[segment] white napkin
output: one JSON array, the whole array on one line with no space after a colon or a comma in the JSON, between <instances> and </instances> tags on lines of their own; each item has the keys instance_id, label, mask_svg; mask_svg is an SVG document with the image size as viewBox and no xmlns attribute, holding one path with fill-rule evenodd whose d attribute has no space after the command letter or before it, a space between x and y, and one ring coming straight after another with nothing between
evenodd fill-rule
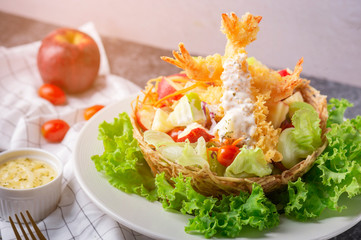
<instances>
[{"instance_id":1,"label":"white napkin","mask_svg":"<svg viewBox=\"0 0 361 240\"><path fill-rule=\"evenodd\" d=\"M148 238L121 225L109 217L96 207L83 191L74 176L72 165L72 153L77 137L85 122L83 115L84 109L96 104L107 105L138 91L139 87L123 78L110 74L108 61L100 38L91 22L79 29L91 35L98 44L101 52L101 64L98 78L91 89L81 94L67 95L67 104L63 106L55 106L46 100L39 97L37 93L38 88L43 84L36 65L36 56L41 41L11 48L0 47L0 150L4 150L25 147L31 147L44 149L58 156L64 162L64 179L61 199L56 210L38 224L47 239L127 239L148 239ZM62 119L67 122L71 127L66 136L61 143L49 143L42 137L40 129L42 124L47 121L56 118ZM0 239L16 239L9 222L0 220Z\"/></svg>"}]
</instances>

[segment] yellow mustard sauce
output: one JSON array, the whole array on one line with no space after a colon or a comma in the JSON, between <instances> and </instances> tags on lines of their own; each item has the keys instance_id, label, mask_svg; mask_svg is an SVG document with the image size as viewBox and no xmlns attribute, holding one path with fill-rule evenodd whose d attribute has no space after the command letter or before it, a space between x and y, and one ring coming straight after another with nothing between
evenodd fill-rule
<instances>
[{"instance_id":1,"label":"yellow mustard sauce","mask_svg":"<svg viewBox=\"0 0 361 240\"><path fill-rule=\"evenodd\" d=\"M14 160L8 161L0 165L0 186L7 188L14 189L29 189L44 185L56 178L57 173L50 164L39 160L22 157Z\"/></svg>"}]
</instances>

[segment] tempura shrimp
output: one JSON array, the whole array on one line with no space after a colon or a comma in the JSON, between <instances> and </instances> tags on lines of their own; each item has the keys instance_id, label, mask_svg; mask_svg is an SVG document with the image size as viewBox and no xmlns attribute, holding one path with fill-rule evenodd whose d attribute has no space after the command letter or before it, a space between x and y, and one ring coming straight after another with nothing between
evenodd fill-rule
<instances>
[{"instance_id":1,"label":"tempura shrimp","mask_svg":"<svg viewBox=\"0 0 361 240\"><path fill-rule=\"evenodd\" d=\"M185 47L183 43L179 43L179 52L173 51L173 58L163 56L161 59L178 67L184 70L189 78L199 81L206 81L210 82L219 80L223 70L223 66L222 64L225 58L231 56L235 53L245 52L244 47L256 39L256 36L259 29L258 24L262 17L258 16L253 16L252 14L248 13L240 19L233 12L229 17L226 13L222 15L222 31L226 36L228 40L225 50L225 57L218 54L210 55L205 58L201 57L192 57Z\"/></svg>"},{"instance_id":2,"label":"tempura shrimp","mask_svg":"<svg viewBox=\"0 0 361 240\"><path fill-rule=\"evenodd\" d=\"M271 95L273 95L272 98L274 102L277 102L290 96L291 96L294 90L295 89L302 84L303 80L304 79L300 78L300 72L301 74L303 67L302 69L303 58L301 58L296 65L293 72L289 75L282 77L282 81L277 91L274 90Z\"/></svg>"},{"instance_id":3,"label":"tempura shrimp","mask_svg":"<svg viewBox=\"0 0 361 240\"><path fill-rule=\"evenodd\" d=\"M250 72L252 77L251 84L251 90L255 96L259 94L265 95L269 94L269 99L266 101L277 102L288 97L292 94L295 89L301 85L303 81L300 76L302 69L303 58L301 58L296 65L292 73L289 75L283 77L276 71L270 69L261 63L254 59L252 64L248 65L248 69Z\"/></svg>"},{"instance_id":4,"label":"tempura shrimp","mask_svg":"<svg viewBox=\"0 0 361 240\"><path fill-rule=\"evenodd\" d=\"M257 34L259 30L259 26L258 25L262 18L261 16L254 16L249 13L244 14L241 19L234 13L232 13L229 15L224 13L222 16L222 27L221 31L225 34L227 38L227 42L225 50L225 54L224 57L227 58L232 56L236 54L243 53L245 52L245 47L256 39Z\"/></svg>"},{"instance_id":5,"label":"tempura shrimp","mask_svg":"<svg viewBox=\"0 0 361 240\"><path fill-rule=\"evenodd\" d=\"M206 81L210 82L215 80L219 80L221 75L223 71L222 60L222 56L218 54L215 54L211 56L207 56L206 58L198 57L192 57L189 53L185 47L183 43L179 43L179 49L180 53L175 51L173 53L174 59L172 58L163 56L161 59L178 67L184 70L188 77L195 80L200 81Z\"/></svg>"}]
</instances>

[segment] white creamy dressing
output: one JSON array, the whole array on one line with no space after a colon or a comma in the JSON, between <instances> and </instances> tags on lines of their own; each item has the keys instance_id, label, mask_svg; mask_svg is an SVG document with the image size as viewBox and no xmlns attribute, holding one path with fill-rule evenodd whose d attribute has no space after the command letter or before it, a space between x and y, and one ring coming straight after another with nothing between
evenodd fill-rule
<instances>
[{"instance_id":1,"label":"white creamy dressing","mask_svg":"<svg viewBox=\"0 0 361 240\"><path fill-rule=\"evenodd\" d=\"M0 186L7 188L16 189L28 189L33 188L44 185L56 178L57 173L49 164L39 160L21 157L16 159L5 162L0 165Z\"/></svg>"},{"instance_id":2,"label":"white creamy dressing","mask_svg":"<svg viewBox=\"0 0 361 240\"><path fill-rule=\"evenodd\" d=\"M251 76L249 72L245 54L239 54L233 58L230 58L225 61L223 66L224 70L221 76L221 80L223 81L224 92L221 100L221 104L224 110L224 116L219 123L215 126L214 131L218 131L218 135L221 139L228 138L237 139L244 136L246 144L250 142L252 136L257 128L253 114L254 106L252 102L252 96L250 90L250 84Z\"/></svg>"}]
</instances>

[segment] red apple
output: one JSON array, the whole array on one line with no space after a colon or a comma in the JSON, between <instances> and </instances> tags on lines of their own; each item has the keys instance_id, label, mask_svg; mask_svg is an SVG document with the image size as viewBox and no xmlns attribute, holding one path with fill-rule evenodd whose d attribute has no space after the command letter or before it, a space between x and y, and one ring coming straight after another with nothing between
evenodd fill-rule
<instances>
[{"instance_id":1,"label":"red apple","mask_svg":"<svg viewBox=\"0 0 361 240\"><path fill-rule=\"evenodd\" d=\"M177 90L172 86L170 84L166 79L166 78L163 77L161 81L159 82L157 91L158 95L158 98L161 99L166 96L175 92Z\"/></svg>"},{"instance_id":2,"label":"red apple","mask_svg":"<svg viewBox=\"0 0 361 240\"><path fill-rule=\"evenodd\" d=\"M89 35L74 29L60 28L51 33L43 39L37 55L37 63L39 71L44 83L50 83L58 86L70 93L77 93L82 92L91 87L98 74L100 63L100 54L99 49L96 43Z\"/></svg>"},{"instance_id":3,"label":"red apple","mask_svg":"<svg viewBox=\"0 0 361 240\"><path fill-rule=\"evenodd\" d=\"M182 80L186 79L189 80L189 78L185 75L187 74L178 73L180 74L175 74L164 77L162 79L159 83L157 91L158 95L158 98L161 99L166 96L173 93L182 88L177 82L176 84L177 79L181 79ZM173 97L170 99L176 100L180 99L182 96L183 95L178 95Z\"/></svg>"},{"instance_id":4,"label":"red apple","mask_svg":"<svg viewBox=\"0 0 361 240\"><path fill-rule=\"evenodd\" d=\"M143 105L141 108L136 111L135 116L138 124L144 131L147 130L151 129L156 110L151 106L149 105Z\"/></svg>"}]
</instances>

